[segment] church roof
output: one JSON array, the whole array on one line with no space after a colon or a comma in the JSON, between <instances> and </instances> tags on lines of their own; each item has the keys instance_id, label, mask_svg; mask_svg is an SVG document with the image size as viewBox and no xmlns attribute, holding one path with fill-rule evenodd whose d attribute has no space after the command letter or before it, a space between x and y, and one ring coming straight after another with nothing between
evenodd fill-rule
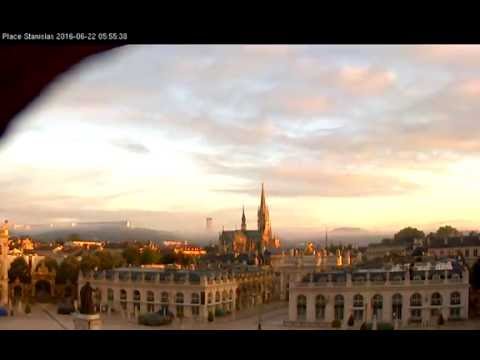
<instances>
[{"instance_id":1,"label":"church roof","mask_svg":"<svg viewBox=\"0 0 480 360\"><path fill-rule=\"evenodd\" d=\"M260 234L258 230L248 230L244 231L240 230L229 230L221 232L221 235L223 239L228 239L232 240L234 238L235 234L245 234L246 237L250 239L257 239L257 240L261 238Z\"/></svg>"}]
</instances>

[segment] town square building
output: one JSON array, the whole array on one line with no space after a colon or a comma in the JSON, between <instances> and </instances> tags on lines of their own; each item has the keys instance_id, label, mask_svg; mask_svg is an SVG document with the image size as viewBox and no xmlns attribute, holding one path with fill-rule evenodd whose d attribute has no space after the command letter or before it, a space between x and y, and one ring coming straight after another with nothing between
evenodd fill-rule
<instances>
[{"instance_id":1,"label":"town square building","mask_svg":"<svg viewBox=\"0 0 480 360\"><path fill-rule=\"evenodd\" d=\"M247 266L236 266L228 269L208 270L176 270L152 268L121 268L99 272L94 272L85 276L80 275L78 290L88 281L94 289L95 297L94 301L100 308L120 312L129 316L149 312L170 312L176 317L192 318L202 321L207 320L209 313L215 314L220 310L227 313L270 302L273 296L273 275L271 269L267 267Z\"/></svg>"},{"instance_id":2,"label":"town square building","mask_svg":"<svg viewBox=\"0 0 480 360\"><path fill-rule=\"evenodd\" d=\"M286 324L296 325L329 326L333 320L339 320L344 327L351 314L356 323L371 322L375 321L403 325L415 323L432 324L441 314L445 321L468 319L469 274L467 269L455 261L448 261L431 264L418 264L409 267L395 266L389 268L346 271L336 271L308 274L302 280L290 283L289 314Z\"/></svg>"},{"instance_id":3,"label":"town square building","mask_svg":"<svg viewBox=\"0 0 480 360\"><path fill-rule=\"evenodd\" d=\"M298 282L306 275L312 272L318 272L341 269L353 265L351 251L347 249L343 250L338 249L334 254L324 249L314 251L311 255L307 255L303 249L289 249L289 251L273 254L271 256L271 266L278 280L279 296L281 300L289 300L289 287L291 282Z\"/></svg>"},{"instance_id":4,"label":"town square building","mask_svg":"<svg viewBox=\"0 0 480 360\"><path fill-rule=\"evenodd\" d=\"M480 237L477 235L470 235L468 236L463 236L432 239L428 241L428 252L429 254L438 258L447 257L462 256L470 267L478 260L480 253Z\"/></svg>"}]
</instances>

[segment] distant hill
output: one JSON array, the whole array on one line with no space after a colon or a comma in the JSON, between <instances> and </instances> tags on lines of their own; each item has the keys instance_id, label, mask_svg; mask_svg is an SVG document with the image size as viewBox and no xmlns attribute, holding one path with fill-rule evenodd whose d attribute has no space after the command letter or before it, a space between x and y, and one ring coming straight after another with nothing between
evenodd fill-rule
<instances>
[{"instance_id":1,"label":"distant hill","mask_svg":"<svg viewBox=\"0 0 480 360\"><path fill-rule=\"evenodd\" d=\"M11 231L13 235L31 235L35 240L48 242L57 240L58 239L66 240L71 234L76 234L82 239L114 242L131 241L148 241L161 242L167 240L184 240L178 235L172 232L142 228L93 228L83 227L81 228L75 228L57 229L35 234L31 234L27 231Z\"/></svg>"},{"instance_id":2,"label":"distant hill","mask_svg":"<svg viewBox=\"0 0 480 360\"><path fill-rule=\"evenodd\" d=\"M356 233L354 234L361 233L368 233L368 231L364 229L353 227L339 227L341 228L336 228L330 231L330 233Z\"/></svg>"},{"instance_id":3,"label":"distant hill","mask_svg":"<svg viewBox=\"0 0 480 360\"><path fill-rule=\"evenodd\" d=\"M364 246L371 242L378 242L385 236L384 234L376 233L357 227L340 227L328 231L328 240L330 244L358 244L360 246ZM325 242L325 229L297 229L299 230L290 229L292 230L279 232L282 241L285 246L302 246L307 240L323 246Z\"/></svg>"}]
</instances>

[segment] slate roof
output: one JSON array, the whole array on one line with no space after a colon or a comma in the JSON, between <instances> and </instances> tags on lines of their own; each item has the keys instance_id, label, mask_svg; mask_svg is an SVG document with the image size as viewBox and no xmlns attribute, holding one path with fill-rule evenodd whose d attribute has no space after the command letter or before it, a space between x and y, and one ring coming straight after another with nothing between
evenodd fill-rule
<instances>
[{"instance_id":1,"label":"slate roof","mask_svg":"<svg viewBox=\"0 0 480 360\"><path fill-rule=\"evenodd\" d=\"M465 236L463 237L452 237L447 239L447 244L445 244L445 239L441 238L435 238L430 240L429 247L432 248L444 248L461 247L476 246L480 246L480 237L476 236Z\"/></svg>"}]
</instances>

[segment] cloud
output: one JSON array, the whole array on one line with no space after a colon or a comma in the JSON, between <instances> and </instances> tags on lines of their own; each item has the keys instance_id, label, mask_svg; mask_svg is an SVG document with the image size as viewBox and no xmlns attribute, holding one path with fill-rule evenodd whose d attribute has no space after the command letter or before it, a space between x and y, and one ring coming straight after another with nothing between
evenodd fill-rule
<instances>
[{"instance_id":1,"label":"cloud","mask_svg":"<svg viewBox=\"0 0 480 360\"><path fill-rule=\"evenodd\" d=\"M381 93L392 86L395 82L396 78L395 72L372 68L346 66L340 70L339 76L341 85L349 91L357 95L369 95Z\"/></svg>"},{"instance_id":2,"label":"cloud","mask_svg":"<svg viewBox=\"0 0 480 360\"><path fill-rule=\"evenodd\" d=\"M212 173L217 174L230 175L247 180L249 185L233 188L216 188L211 191L247 194L254 196L258 196L258 184L264 180L268 180L269 194L282 197L301 196L340 197L377 196L389 196L410 193L421 189L420 185L404 180L380 174L366 174L347 172L333 172L329 170L320 162L306 162L302 160L283 162L273 165L246 166L236 165L226 162L224 157L198 156L197 160Z\"/></svg>"},{"instance_id":3,"label":"cloud","mask_svg":"<svg viewBox=\"0 0 480 360\"><path fill-rule=\"evenodd\" d=\"M117 140L112 142L113 144L114 145L127 151L138 154L146 154L150 153L150 151L145 145L138 143L132 142L128 140Z\"/></svg>"},{"instance_id":4,"label":"cloud","mask_svg":"<svg viewBox=\"0 0 480 360\"><path fill-rule=\"evenodd\" d=\"M477 97L477 99L480 95L480 79L470 79L472 80L468 80L461 83L457 86L457 90L461 96L462 95L469 97Z\"/></svg>"},{"instance_id":5,"label":"cloud","mask_svg":"<svg viewBox=\"0 0 480 360\"><path fill-rule=\"evenodd\" d=\"M332 107L332 103L325 97L321 96L308 96L301 98L293 98L286 100L285 104L287 109L291 112L296 114L303 115L316 114L321 113L328 109Z\"/></svg>"},{"instance_id":6,"label":"cloud","mask_svg":"<svg viewBox=\"0 0 480 360\"><path fill-rule=\"evenodd\" d=\"M222 182L211 183L211 189L228 193L257 194L259 181L266 181L273 195L284 197L299 196L361 197L415 195L428 191L423 184L416 184L416 175L427 175L434 179L455 175L448 172L451 165L465 158L480 156L479 134L480 90L480 46L254 46L135 46L123 48L122 52L78 67L55 86L44 99L45 118L51 118L48 109L62 108L62 119L70 120L70 114L81 114L74 120L94 124L102 146L106 143L135 154L157 155L147 140L179 143L183 156L200 168L198 178L184 180L207 182L223 174ZM50 185L52 199L48 206L79 207L86 210L91 205L105 208L114 195L83 200L63 198L79 189L85 196L101 177L103 186L108 186L114 168L101 173L89 172L64 176L70 170L60 169L51 175L52 181L37 168L30 171L35 186L25 185L36 206L47 202L32 195L44 184ZM31 132L32 146L52 139L38 137L44 132ZM63 181L70 185L64 195L55 188ZM220 200L216 207L227 208L226 200ZM128 183L128 189L138 189L138 183ZM37 167L49 169L47 159ZM178 155L172 150L172 158ZM117 151L114 156L123 156Z\"/></svg>"},{"instance_id":7,"label":"cloud","mask_svg":"<svg viewBox=\"0 0 480 360\"><path fill-rule=\"evenodd\" d=\"M477 66L480 59L480 45L463 45L457 44L455 45L426 45L415 47L412 52L419 58L423 60L439 64L454 65L460 65Z\"/></svg>"}]
</instances>

